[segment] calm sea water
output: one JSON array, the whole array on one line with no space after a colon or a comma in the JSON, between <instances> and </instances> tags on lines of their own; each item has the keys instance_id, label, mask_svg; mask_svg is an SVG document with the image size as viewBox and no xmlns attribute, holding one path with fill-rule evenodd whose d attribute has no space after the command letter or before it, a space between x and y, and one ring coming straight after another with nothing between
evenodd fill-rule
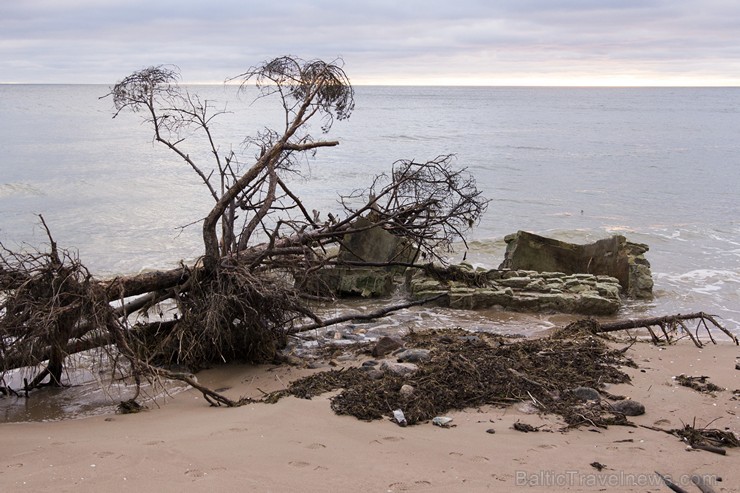
<instances>
[{"instance_id":1,"label":"calm sea water","mask_svg":"<svg viewBox=\"0 0 740 493\"><path fill-rule=\"evenodd\" d=\"M740 89L736 88L498 88L356 87L356 110L349 120L336 123L328 137L342 142L339 147L323 149L307 165L297 187L309 208L338 212L337 194L367 185L374 174L385 172L396 159L429 160L441 154L456 154L457 164L468 168L491 203L486 216L473 234L469 259L494 268L503 259L503 236L521 229L574 242L587 242L618 233L650 246L647 256L654 270L656 300L627 306L620 316L646 316L704 311L721 316L729 329L740 335ZM6 246L42 245L47 241L36 216L42 213L61 247L77 249L82 260L99 276L136 272L143 268L172 267L181 259L192 259L202 252L198 226L180 227L199 221L209 209L212 201L191 171L171 153L153 143L150 129L135 115L126 114L112 120L112 104L105 86L0 85L0 239ZM277 101L236 98L231 87L191 87L192 91L227 105L229 111L212 128L222 148L242 152L241 142L264 126L278 126L281 114ZM207 163L208 156L195 141L190 153ZM455 314L445 313L445 322L456 323ZM243 159L247 163L253 151L246 149Z\"/></svg>"}]
</instances>

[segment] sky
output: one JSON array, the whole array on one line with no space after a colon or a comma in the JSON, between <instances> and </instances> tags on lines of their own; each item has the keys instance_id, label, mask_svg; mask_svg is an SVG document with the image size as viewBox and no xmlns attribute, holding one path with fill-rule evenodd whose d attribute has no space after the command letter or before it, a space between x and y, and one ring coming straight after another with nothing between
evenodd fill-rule
<instances>
[{"instance_id":1,"label":"sky","mask_svg":"<svg viewBox=\"0 0 740 493\"><path fill-rule=\"evenodd\" d=\"M304 0L0 0L0 83L90 83L113 84L134 71L151 65L170 64L178 66L186 83L220 83L264 61L282 55L330 61L340 58L353 84L592 86L740 86L740 0Z\"/></svg>"}]
</instances>

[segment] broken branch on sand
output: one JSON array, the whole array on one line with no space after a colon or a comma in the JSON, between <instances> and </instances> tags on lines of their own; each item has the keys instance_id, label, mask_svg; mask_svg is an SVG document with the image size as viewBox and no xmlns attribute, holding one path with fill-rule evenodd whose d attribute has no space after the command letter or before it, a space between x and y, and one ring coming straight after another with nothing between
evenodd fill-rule
<instances>
[{"instance_id":1,"label":"broken branch on sand","mask_svg":"<svg viewBox=\"0 0 740 493\"><path fill-rule=\"evenodd\" d=\"M740 441L736 435L730 431L707 428L696 428L696 423L692 424L686 424L683 428L677 429L665 429L657 427L645 425L639 425L644 428L669 434L675 436L685 443L695 449L708 451L722 455L726 455L726 447L733 448L740 447Z\"/></svg>"},{"instance_id":2,"label":"broken branch on sand","mask_svg":"<svg viewBox=\"0 0 740 493\"><path fill-rule=\"evenodd\" d=\"M670 343L671 339L669 333L675 333L680 329L683 333L687 334L695 345L700 348L704 346L699 339L699 330L703 327L706 331L712 343L716 343L709 326L707 322L711 323L716 329L718 329L730 338L736 345L740 345L737 337L731 333L724 327L711 315L701 312L682 315L681 314L658 317L635 319L631 319L608 323L600 323L595 331L598 333L605 333L640 328L644 328L648 330L654 343L658 344L660 340L651 327L659 327L664 335L666 343ZM683 322L692 320L698 320L694 334Z\"/></svg>"}]
</instances>

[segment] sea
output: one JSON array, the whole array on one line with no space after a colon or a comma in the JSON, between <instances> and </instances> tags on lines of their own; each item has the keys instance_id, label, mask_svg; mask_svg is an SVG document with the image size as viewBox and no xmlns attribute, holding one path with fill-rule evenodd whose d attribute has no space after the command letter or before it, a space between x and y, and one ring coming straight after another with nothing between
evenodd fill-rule
<instances>
[{"instance_id":1,"label":"sea","mask_svg":"<svg viewBox=\"0 0 740 493\"><path fill-rule=\"evenodd\" d=\"M504 260L505 236L521 230L576 243L585 243L619 234L634 242L646 244L655 284L653 301L627 302L616 318L650 317L702 311L714 315L730 331L740 336L740 88L628 88L356 86L354 111L349 119L335 122L325 135L318 120L309 129L313 137L339 141L339 146L323 148L305 160L289 179L309 210L340 213L339 196L368 186L376 175L388 172L397 159L424 161L451 154L457 167L466 168L490 202L487 211L467 239L467 261L494 269ZM199 223L214 202L196 174L178 157L156 142L142 113L116 113L106 85L0 85L0 242L9 249L48 248L48 239L38 216L42 215L60 248L72 249L95 276L102 278L176 266L203 254ZM243 166L253 162L256 150L248 144L259 132L285 124L279 100L256 97L251 91L239 94L233 85L187 86L188 92L206 101L216 114L210 126L219 152L234 152ZM400 325L415 320L504 331L548 328L559 323L557 315L503 315L495 311L470 313L452 310L430 309L395 318ZM212 167L212 155L197 135L184 135L187 152L205 169ZM460 260L466 248L461 242L449 259Z\"/></svg>"}]
</instances>

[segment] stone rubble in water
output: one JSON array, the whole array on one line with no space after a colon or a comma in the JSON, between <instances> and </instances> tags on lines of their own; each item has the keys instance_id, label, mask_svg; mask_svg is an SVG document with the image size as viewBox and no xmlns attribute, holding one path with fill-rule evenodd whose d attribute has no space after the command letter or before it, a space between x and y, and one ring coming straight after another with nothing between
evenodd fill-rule
<instances>
[{"instance_id":1,"label":"stone rubble in water","mask_svg":"<svg viewBox=\"0 0 740 493\"><path fill-rule=\"evenodd\" d=\"M420 299L447 292L449 296L442 298L436 303L453 308L468 309L499 308L508 310L534 312L558 312L588 315L607 315L616 313L621 305L621 288L618 279L608 276L584 274L567 275L559 272L541 272L520 270L512 271L494 269L490 270L477 270L468 264L462 263L460 267L479 274L486 281L482 287L471 287L467 283L456 281L443 282L427 276L421 268L407 274L407 287L413 299Z\"/></svg>"},{"instance_id":2,"label":"stone rubble in water","mask_svg":"<svg viewBox=\"0 0 740 493\"><path fill-rule=\"evenodd\" d=\"M422 270L407 271L406 285L413 298L420 299L442 293L449 293L437 304L464 309L498 308L526 312L559 312L586 315L612 315L621 308L622 296L634 299L651 299L653 284L650 266L644 255L648 250L647 245L631 243L623 236L617 235L585 245L573 244L520 231L506 237L507 247L504 262L496 269L487 270L464 263L448 267L446 280L440 280L428 275ZM475 286L463 280L475 279Z\"/></svg>"},{"instance_id":3,"label":"stone rubble in water","mask_svg":"<svg viewBox=\"0 0 740 493\"><path fill-rule=\"evenodd\" d=\"M622 297L637 299L652 299L653 282L649 264L644 255L648 250L647 245L628 242L624 236L617 235L585 245L573 244L521 231L506 237L507 247L504 261L498 268L488 270L465 263L434 269L444 273L443 280L426 274L424 270L410 268L405 271L406 288L412 299L421 299L439 294L449 294L437 300L436 305L468 310L492 308L524 312L555 312L594 316L615 314L622 306ZM390 268L345 267L320 270L316 279L307 279L297 284L317 294L326 289L340 296L382 297L390 295L395 288L397 276L404 270L397 267ZM395 261L414 263L416 252L403 240L378 227L347 235L339 254L340 259L376 263ZM368 226L360 219L357 227Z\"/></svg>"}]
</instances>

